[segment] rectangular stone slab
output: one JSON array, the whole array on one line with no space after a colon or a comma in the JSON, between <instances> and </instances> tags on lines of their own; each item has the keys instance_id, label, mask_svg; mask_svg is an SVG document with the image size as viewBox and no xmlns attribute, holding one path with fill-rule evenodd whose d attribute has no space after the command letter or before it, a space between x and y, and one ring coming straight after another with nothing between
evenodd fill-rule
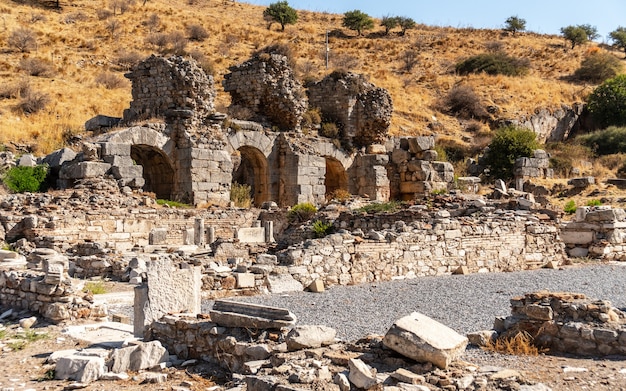
<instances>
[{"instance_id":1,"label":"rectangular stone slab","mask_svg":"<svg viewBox=\"0 0 626 391\"><path fill-rule=\"evenodd\" d=\"M294 326L297 320L296 316L287 309L223 300L219 300L214 303L213 309L210 312L211 320L219 325L227 327L241 327L261 329L274 329Z\"/></svg>"}]
</instances>

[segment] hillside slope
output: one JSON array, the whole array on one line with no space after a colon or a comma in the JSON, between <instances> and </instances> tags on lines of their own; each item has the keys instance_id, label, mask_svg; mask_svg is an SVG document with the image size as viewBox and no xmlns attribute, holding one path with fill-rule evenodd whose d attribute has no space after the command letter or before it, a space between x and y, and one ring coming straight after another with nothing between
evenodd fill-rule
<instances>
[{"instance_id":1,"label":"hillside slope","mask_svg":"<svg viewBox=\"0 0 626 391\"><path fill-rule=\"evenodd\" d=\"M460 84L472 86L485 105L496 109L498 119L515 119L532 113L541 108L551 109L583 100L594 86L569 83L566 78L573 73L591 44L571 50L562 37L525 33L513 35L497 30L460 29L420 26L401 37L395 31L385 37L383 27L377 27L366 37L356 37L356 33L341 27L342 15L299 11L299 21L282 32L276 24L270 30L262 16L264 7L232 2L201 0L152 0L132 3L128 0L110 0L107 4L86 0L62 0L60 10L33 0L16 2L0 0L0 13L2 20L0 39L0 143L14 142L32 145L35 152L44 153L61 147L67 138L82 131L84 122L96 114L120 116L130 101L130 83L122 77L133 62L153 53L181 53L199 59L203 66L214 74L218 91L217 110L225 112L231 98L221 91L221 81L229 66L245 61L253 51L275 43L289 44L294 54L297 73L303 80L319 79L336 67L366 74L372 83L390 90L395 106L391 134L412 134L436 133L471 142L476 124L466 130L470 121L462 121L436 111L437 103L453 87ZM469 56L482 53L496 45L509 55L530 60L531 70L525 77L514 77L481 75L459 76L454 73L455 63ZM24 97L36 104L45 103L47 95L49 101L42 110L27 115L19 107ZM15 34L28 36L29 32L37 43L29 50L21 50L15 43ZM330 68L325 67L325 31L330 31ZM202 33L202 29L208 33L208 38L183 44L185 38ZM409 73L405 69L407 55L411 51L415 65Z\"/></svg>"}]
</instances>

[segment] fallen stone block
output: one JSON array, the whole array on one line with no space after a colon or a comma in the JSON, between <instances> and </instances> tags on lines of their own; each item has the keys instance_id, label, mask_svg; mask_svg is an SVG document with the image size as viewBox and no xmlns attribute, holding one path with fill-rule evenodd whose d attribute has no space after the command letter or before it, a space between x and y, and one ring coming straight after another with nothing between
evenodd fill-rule
<instances>
[{"instance_id":1,"label":"fallen stone block","mask_svg":"<svg viewBox=\"0 0 626 391\"><path fill-rule=\"evenodd\" d=\"M266 277L267 286L270 292L275 293L280 293L301 291L305 290L303 286L299 281L295 280L291 274L281 274L279 275L270 275Z\"/></svg>"},{"instance_id":2,"label":"fallen stone block","mask_svg":"<svg viewBox=\"0 0 626 391\"><path fill-rule=\"evenodd\" d=\"M362 360L358 359L350 359L348 364L349 366L349 374L348 378L353 385L358 388L367 390L375 386L378 382L376 376L372 371Z\"/></svg>"},{"instance_id":3,"label":"fallen stone block","mask_svg":"<svg viewBox=\"0 0 626 391\"><path fill-rule=\"evenodd\" d=\"M167 351L159 341L150 341L152 342L137 344L139 345L114 350L111 356L110 363L110 368L113 373L120 373L130 371L136 371L151 368L168 361L169 355Z\"/></svg>"},{"instance_id":4,"label":"fallen stone block","mask_svg":"<svg viewBox=\"0 0 626 391\"><path fill-rule=\"evenodd\" d=\"M296 350L312 348L318 348L324 345L329 345L334 342L336 335L336 330L332 329L332 328L320 325L303 325L301 326L296 326L287 334L286 339L287 346L289 350Z\"/></svg>"},{"instance_id":5,"label":"fallen stone block","mask_svg":"<svg viewBox=\"0 0 626 391\"><path fill-rule=\"evenodd\" d=\"M37 321L37 317L33 316L34 317L24 318L19 320L19 325L24 329L30 329Z\"/></svg>"},{"instance_id":6,"label":"fallen stone block","mask_svg":"<svg viewBox=\"0 0 626 391\"><path fill-rule=\"evenodd\" d=\"M467 334L468 339L470 343L476 346L482 347L487 345L491 341L495 341L498 335L498 333L494 330L482 330L480 331L474 332Z\"/></svg>"},{"instance_id":7,"label":"fallen stone block","mask_svg":"<svg viewBox=\"0 0 626 391\"><path fill-rule=\"evenodd\" d=\"M415 373L403 368L399 368L394 372L390 375L395 379L401 382L409 384L416 384L425 383L426 380L424 376L419 375Z\"/></svg>"},{"instance_id":8,"label":"fallen stone block","mask_svg":"<svg viewBox=\"0 0 626 391\"><path fill-rule=\"evenodd\" d=\"M409 150L413 153L418 153L429 150L433 149L435 146L435 138L432 136L421 136L417 137L408 138Z\"/></svg>"},{"instance_id":9,"label":"fallen stone block","mask_svg":"<svg viewBox=\"0 0 626 391\"><path fill-rule=\"evenodd\" d=\"M420 362L429 362L443 369L447 368L450 363L460 357L464 351L468 342L467 338L446 326L422 314L415 312L410 315L397 320L387 333L383 339L383 344L389 348L407 357Z\"/></svg>"},{"instance_id":10,"label":"fallen stone block","mask_svg":"<svg viewBox=\"0 0 626 391\"><path fill-rule=\"evenodd\" d=\"M246 390L249 391L273 391L279 381L275 377L271 376L248 376L245 378Z\"/></svg>"},{"instance_id":11,"label":"fallen stone block","mask_svg":"<svg viewBox=\"0 0 626 391\"><path fill-rule=\"evenodd\" d=\"M319 293L324 292L325 288L324 286L324 282L320 279L316 279L308 286L308 290L315 293Z\"/></svg>"},{"instance_id":12,"label":"fallen stone block","mask_svg":"<svg viewBox=\"0 0 626 391\"><path fill-rule=\"evenodd\" d=\"M55 369L55 379L60 380L66 380L71 379L83 383L87 383L98 380L106 371L104 357L88 356L70 355L72 356L61 357L57 362Z\"/></svg>"},{"instance_id":13,"label":"fallen stone block","mask_svg":"<svg viewBox=\"0 0 626 391\"><path fill-rule=\"evenodd\" d=\"M574 187L575 188L585 188L591 185L595 184L595 178L593 177L581 177L579 178L572 178L568 180L567 184Z\"/></svg>"},{"instance_id":14,"label":"fallen stone block","mask_svg":"<svg viewBox=\"0 0 626 391\"><path fill-rule=\"evenodd\" d=\"M240 327L262 329L275 329L294 326L297 320L296 316L286 309L259 305L222 300L218 300L214 304L213 308L210 312L211 320L219 325L226 327Z\"/></svg>"}]
</instances>

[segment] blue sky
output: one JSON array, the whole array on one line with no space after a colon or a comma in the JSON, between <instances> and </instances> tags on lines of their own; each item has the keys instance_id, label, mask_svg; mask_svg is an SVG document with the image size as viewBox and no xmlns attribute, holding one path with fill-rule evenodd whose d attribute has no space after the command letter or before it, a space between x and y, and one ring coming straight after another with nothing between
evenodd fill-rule
<instances>
[{"instance_id":1,"label":"blue sky","mask_svg":"<svg viewBox=\"0 0 626 391\"><path fill-rule=\"evenodd\" d=\"M527 30L547 34L559 34L560 28L568 25L589 24L597 27L601 37L599 41L608 40L608 33L621 25L626 27L626 0L597 0L593 1L569 0L498 0L439 0L435 1L371 0L350 0L346 1L328 0L289 0L289 4L294 8L315 11L323 11L342 14L347 11L358 9L376 18L388 15L409 16L419 23L440 26L488 28L501 28L509 16L517 15L527 21ZM244 2L259 5L268 5L278 0L249 0Z\"/></svg>"}]
</instances>

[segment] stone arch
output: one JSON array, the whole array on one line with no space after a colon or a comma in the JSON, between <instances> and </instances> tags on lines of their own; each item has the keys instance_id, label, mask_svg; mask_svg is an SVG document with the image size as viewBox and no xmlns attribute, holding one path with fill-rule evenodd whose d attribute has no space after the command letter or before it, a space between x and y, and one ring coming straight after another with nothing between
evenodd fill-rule
<instances>
[{"instance_id":1,"label":"stone arch","mask_svg":"<svg viewBox=\"0 0 626 391\"><path fill-rule=\"evenodd\" d=\"M254 205L259 206L263 203L270 200L269 177L269 167L267 158L259 149L251 146L242 146L238 148L240 155L240 161L233 173L233 182L250 185Z\"/></svg>"},{"instance_id":2,"label":"stone arch","mask_svg":"<svg viewBox=\"0 0 626 391\"><path fill-rule=\"evenodd\" d=\"M130 144L131 147L130 156L135 163L143 167L143 177L145 181L143 191L154 192L158 198L167 199L171 199L175 198L176 190L176 175L175 166L173 163L176 159L176 153L175 142L165 134L152 128L140 126L127 128L113 133L108 133L102 137L99 141L119 144Z\"/></svg>"},{"instance_id":3,"label":"stone arch","mask_svg":"<svg viewBox=\"0 0 626 391\"><path fill-rule=\"evenodd\" d=\"M326 171L324 180L324 184L326 189L326 196L328 199L330 195L337 190L348 190L348 178L347 173L345 169L340 161L334 158L330 157L325 157L326 165Z\"/></svg>"},{"instance_id":4,"label":"stone arch","mask_svg":"<svg viewBox=\"0 0 626 391\"><path fill-rule=\"evenodd\" d=\"M136 144L131 146L131 157L135 163L143 167L143 177L145 181L143 188L144 191L156 193L155 194L158 199L173 199L174 187L174 171L172 166L169 161L168 157L161 151L154 147L143 144Z\"/></svg>"}]
</instances>

